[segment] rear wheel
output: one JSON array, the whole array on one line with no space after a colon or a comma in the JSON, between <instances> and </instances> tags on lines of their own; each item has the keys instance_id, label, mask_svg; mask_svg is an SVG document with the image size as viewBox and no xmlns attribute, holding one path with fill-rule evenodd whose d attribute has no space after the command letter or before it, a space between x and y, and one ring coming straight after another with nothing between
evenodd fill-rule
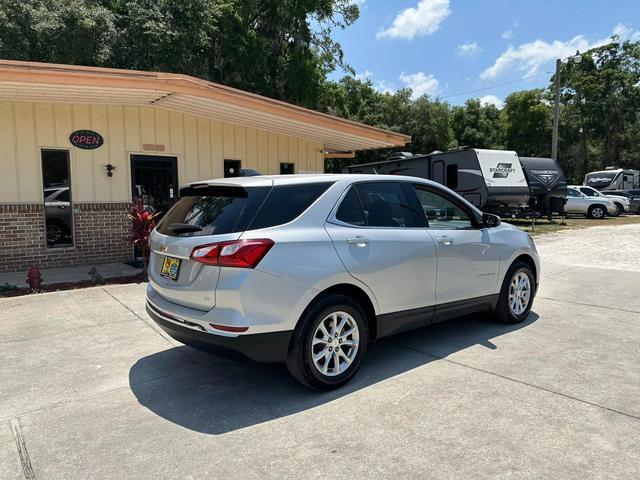
<instances>
[{"instance_id":1,"label":"rear wheel","mask_svg":"<svg viewBox=\"0 0 640 480\"><path fill-rule=\"evenodd\" d=\"M535 277L530 267L525 262L516 262L509 269L505 277L499 297L495 313L500 321L506 323L514 324L522 322L528 315L532 306L535 293Z\"/></svg>"},{"instance_id":2,"label":"rear wheel","mask_svg":"<svg viewBox=\"0 0 640 480\"><path fill-rule=\"evenodd\" d=\"M587 214L588 217L594 219L600 219L604 218L606 214L606 210L604 206L598 205L593 205L589 207Z\"/></svg>"},{"instance_id":3,"label":"rear wheel","mask_svg":"<svg viewBox=\"0 0 640 480\"><path fill-rule=\"evenodd\" d=\"M359 304L349 297L342 295L331 295L322 299L305 312L294 332L286 363L287 367L294 378L307 387L318 390L329 390L337 388L345 384L353 377L360 367L367 351L369 334L365 314Z\"/></svg>"}]
</instances>

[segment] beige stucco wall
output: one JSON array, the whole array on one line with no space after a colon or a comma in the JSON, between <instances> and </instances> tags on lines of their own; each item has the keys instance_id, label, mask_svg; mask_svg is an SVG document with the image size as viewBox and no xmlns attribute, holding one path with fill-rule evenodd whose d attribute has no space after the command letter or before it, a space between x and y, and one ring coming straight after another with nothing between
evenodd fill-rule
<instances>
[{"instance_id":1,"label":"beige stucco wall","mask_svg":"<svg viewBox=\"0 0 640 480\"><path fill-rule=\"evenodd\" d=\"M129 107L94 105L48 104L21 102L0 102L0 203L22 203L43 202L40 148L62 148L70 151L72 194L75 202L127 202L131 200L130 155L136 153L177 156L179 181L183 183L223 176L223 159L241 159L243 167L256 169L264 174L278 174L280 162L295 163L295 173L322 172L324 167L322 145L297 138L150 107ZM105 144L97 150L81 150L69 144L69 136L74 130L93 129L104 137ZM142 150L144 144L163 145L165 149L162 153ZM104 166L110 163L116 167L113 177L107 177Z\"/></svg>"}]
</instances>

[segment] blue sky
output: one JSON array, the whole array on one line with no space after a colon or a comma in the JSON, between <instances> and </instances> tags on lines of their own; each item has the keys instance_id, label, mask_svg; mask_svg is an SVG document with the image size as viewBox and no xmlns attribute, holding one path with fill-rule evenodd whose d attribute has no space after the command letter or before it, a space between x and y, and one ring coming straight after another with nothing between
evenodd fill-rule
<instances>
[{"instance_id":1,"label":"blue sky","mask_svg":"<svg viewBox=\"0 0 640 480\"><path fill-rule=\"evenodd\" d=\"M357 22L343 31L336 31L334 37L343 46L346 60L360 77L370 78L378 89L391 91L407 86L413 87L415 93L426 93L457 105L468 99L484 97L484 101L499 104L509 92L548 85L555 58L571 55L577 49L587 49L605 40L615 32L626 38L640 40L640 3L636 0L554 0L353 0L361 5L361 15ZM345 72L336 72L330 77L339 79Z\"/></svg>"}]
</instances>

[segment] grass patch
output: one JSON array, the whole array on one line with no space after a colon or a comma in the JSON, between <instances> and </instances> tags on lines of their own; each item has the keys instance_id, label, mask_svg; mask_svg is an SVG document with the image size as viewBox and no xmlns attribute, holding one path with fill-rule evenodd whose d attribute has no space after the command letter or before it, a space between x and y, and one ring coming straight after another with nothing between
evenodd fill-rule
<instances>
[{"instance_id":1,"label":"grass patch","mask_svg":"<svg viewBox=\"0 0 640 480\"><path fill-rule=\"evenodd\" d=\"M544 219L536 219L534 226L530 220L522 219L505 219L505 222L512 224L533 235L541 235L547 233L552 233L566 230L579 229L600 226L610 226L634 224L640 224L640 215L624 215L619 217L605 217L604 219L596 220L583 217L567 217L562 225L562 218L555 218L551 221Z\"/></svg>"}]
</instances>

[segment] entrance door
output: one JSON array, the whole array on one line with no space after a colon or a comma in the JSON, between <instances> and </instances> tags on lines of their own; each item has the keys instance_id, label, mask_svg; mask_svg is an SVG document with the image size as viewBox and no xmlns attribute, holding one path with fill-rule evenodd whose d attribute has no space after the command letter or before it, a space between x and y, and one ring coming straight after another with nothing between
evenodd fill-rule
<instances>
[{"instance_id":1,"label":"entrance door","mask_svg":"<svg viewBox=\"0 0 640 480\"><path fill-rule=\"evenodd\" d=\"M133 199L142 200L144 206L152 210L161 212L161 217L178 199L177 157L142 155L131 155L131 162Z\"/></svg>"}]
</instances>

